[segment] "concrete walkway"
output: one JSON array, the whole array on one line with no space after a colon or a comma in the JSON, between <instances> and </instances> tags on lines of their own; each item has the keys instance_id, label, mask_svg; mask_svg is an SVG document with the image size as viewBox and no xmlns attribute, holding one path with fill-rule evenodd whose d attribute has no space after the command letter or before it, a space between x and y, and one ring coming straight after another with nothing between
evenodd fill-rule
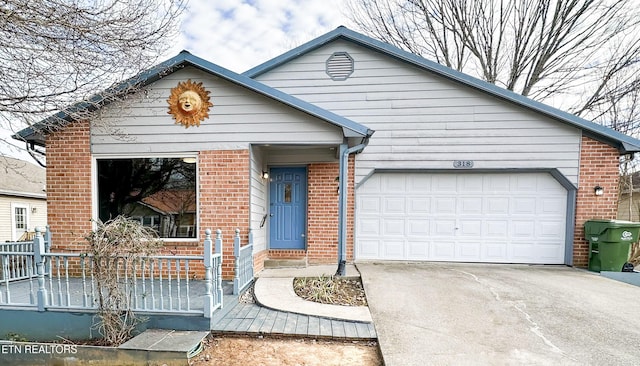
<instances>
[{"instance_id":1,"label":"concrete walkway","mask_svg":"<svg viewBox=\"0 0 640 366\"><path fill-rule=\"evenodd\" d=\"M323 304L304 300L295 294L293 283L294 277L318 277L335 271L335 266L312 266L302 269L268 269L263 271L256 280L254 291L257 302L261 305L273 309L293 313L310 315L334 319L372 323L371 315L367 306L347 306ZM359 277L359 273L353 265L347 268L347 277Z\"/></svg>"},{"instance_id":2,"label":"concrete walkway","mask_svg":"<svg viewBox=\"0 0 640 366\"><path fill-rule=\"evenodd\" d=\"M367 307L355 307L321 304L303 300L296 295L293 289L293 278L298 277L311 277L334 274L336 266L310 266L305 268L279 269L266 269L259 273L254 286L254 292L257 304L240 303L225 307L226 313L213 321L212 332L217 333L256 335L260 334L289 335L312 337L324 337L338 339L375 339L377 335ZM346 274L352 277L359 277L359 273L354 266L348 266Z\"/></svg>"}]
</instances>

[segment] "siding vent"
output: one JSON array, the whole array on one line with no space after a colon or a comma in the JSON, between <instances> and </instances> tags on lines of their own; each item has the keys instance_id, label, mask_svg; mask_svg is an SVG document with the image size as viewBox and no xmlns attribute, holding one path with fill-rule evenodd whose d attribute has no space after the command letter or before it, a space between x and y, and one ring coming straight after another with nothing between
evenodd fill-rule
<instances>
[{"instance_id":1,"label":"siding vent","mask_svg":"<svg viewBox=\"0 0 640 366\"><path fill-rule=\"evenodd\" d=\"M340 81L345 80L353 73L354 69L354 61L352 57L346 52L336 52L328 58L326 62L326 73L330 76L332 80Z\"/></svg>"}]
</instances>

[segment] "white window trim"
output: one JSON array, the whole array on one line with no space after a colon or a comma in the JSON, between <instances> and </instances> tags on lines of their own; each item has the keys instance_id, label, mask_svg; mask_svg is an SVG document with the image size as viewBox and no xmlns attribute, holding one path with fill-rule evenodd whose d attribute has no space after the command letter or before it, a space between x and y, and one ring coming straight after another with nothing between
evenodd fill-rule
<instances>
[{"instance_id":1,"label":"white window trim","mask_svg":"<svg viewBox=\"0 0 640 366\"><path fill-rule=\"evenodd\" d=\"M16 223L15 208L25 208L25 231L28 231L30 224L30 209L28 204L20 203L11 203L11 235L13 243L19 239L17 234L16 227Z\"/></svg>"},{"instance_id":2,"label":"white window trim","mask_svg":"<svg viewBox=\"0 0 640 366\"><path fill-rule=\"evenodd\" d=\"M199 175L199 160L197 152L186 152L182 153L151 153L147 155L143 154L92 154L91 180L92 194L92 207L93 229L96 230L96 223L99 218L98 190L97 173L97 160L106 159L125 159L148 158L195 158L196 170L196 219L197 225L200 229L201 214L200 206ZM200 241L200 231L198 230L195 238L160 238L163 242L176 243L191 243Z\"/></svg>"}]
</instances>

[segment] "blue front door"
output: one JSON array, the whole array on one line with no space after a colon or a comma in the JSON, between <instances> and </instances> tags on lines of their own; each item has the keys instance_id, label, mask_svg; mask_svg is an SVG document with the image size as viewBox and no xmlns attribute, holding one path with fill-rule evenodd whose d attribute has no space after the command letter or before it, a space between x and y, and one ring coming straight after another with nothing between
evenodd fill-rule
<instances>
[{"instance_id":1,"label":"blue front door","mask_svg":"<svg viewBox=\"0 0 640 366\"><path fill-rule=\"evenodd\" d=\"M306 168L302 167L294 168L271 168L270 175L270 249L305 249L306 238L307 186Z\"/></svg>"}]
</instances>

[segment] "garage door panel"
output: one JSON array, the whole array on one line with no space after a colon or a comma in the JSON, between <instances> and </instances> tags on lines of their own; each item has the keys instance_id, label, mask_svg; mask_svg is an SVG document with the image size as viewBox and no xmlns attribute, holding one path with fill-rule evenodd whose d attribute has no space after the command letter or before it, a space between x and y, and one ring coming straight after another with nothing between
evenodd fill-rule
<instances>
[{"instance_id":1,"label":"garage door panel","mask_svg":"<svg viewBox=\"0 0 640 366\"><path fill-rule=\"evenodd\" d=\"M455 215L456 211L456 201L457 201L455 196L448 197L435 197L432 199L433 205L432 212L436 212L440 215L444 215L448 214Z\"/></svg>"},{"instance_id":2,"label":"garage door panel","mask_svg":"<svg viewBox=\"0 0 640 366\"><path fill-rule=\"evenodd\" d=\"M440 174L400 173L376 173L358 188L356 194L356 259L380 259L520 263L564 263L567 191L548 173L444 173Z\"/></svg>"},{"instance_id":3,"label":"garage door panel","mask_svg":"<svg viewBox=\"0 0 640 366\"><path fill-rule=\"evenodd\" d=\"M421 175L419 176L415 176L411 179L406 182L406 192L409 194L416 193L421 194L426 191L431 191L431 178L427 175Z\"/></svg>"},{"instance_id":4,"label":"garage door panel","mask_svg":"<svg viewBox=\"0 0 640 366\"><path fill-rule=\"evenodd\" d=\"M538 211L539 214L548 215L552 215L563 216L566 209L566 203L562 202L562 198L558 197L551 198L543 198L538 201L539 210Z\"/></svg>"},{"instance_id":5,"label":"garage door panel","mask_svg":"<svg viewBox=\"0 0 640 366\"><path fill-rule=\"evenodd\" d=\"M421 197L408 197L407 200L409 209L408 214L425 214L430 212L431 204L430 199Z\"/></svg>"},{"instance_id":6,"label":"garage door panel","mask_svg":"<svg viewBox=\"0 0 640 366\"><path fill-rule=\"evenodd\" d=\"M358 241L357 250L359 258L366 259L378 259L382 257L380 249L381 245L381 241L379 240L363 239Z\"/></svg>"},{"instance_id":7,"label":"garage door panel","mask_svg":"<svg viewBox=\"0 0 640 366\"><path fill-rule=\"evenodd\" d=\"M504 197L485 197L483 203L484 201L484 210L485 214L490 215L509 215L509 199Z\"/></svg>"},{"instance_id":8,"label":"garage door panel","mask_svg":"<svg viewBox=\"0 0 640 366\"><path fill-rule=\"evenodd\" d=\"M383 250L383 254L385 258L394 259L400 260L405 259L405 245L404 240L384 240L382 243Z\"/></svg>"},{"instance_id":9,"label":"garage door panel","mask_svg":"<svg viewBox=\"0 0 640 366\"><path fill-rule=\"evenodd\" d=\"M404 237L406 233L406 230L404 226L405 220L403 219L383 219L383 231L382 233L383 237Z\"/></svg>"},{"instance_id":10,"label":"garage door panel","mask_svg":"<svg viewBox=\"0 0 640 366\"><path fill-rule=\"evenodd\" d=\"M511 190L511 180L509 175L505 174L501 175L489 175L485 177L484 184L484 192L500 193L507 192Z\"/></svg>"},{"instance_id":11,"label":"garage door panel","mask_svg":"<svg viewBox=\"0 0 640 366\"><path fill-rule=\"evenodd\" d=\"M406 214L405 205L405 197L384 197L383 210L383 214Z\"/></svg>"},{"instance_id":12,"label":"garage door panel","mask_svg":"<svg viewBox=\"0 0 640 366\"><path fill-rule=\"evenodd\" d=\"M424 240L407 240L408 255L407 259L414 260L427 260L429 257L429 242Z\"/></svg>"},{"instance_id":13,"label":"garage door panel","mask_svg":"<svg viewBox=\"0 0 640 366\"><path fill-rule=\"evenodd\" d=\"M398 176L386 175L382 181L381 188L383 192L390 192L394 193L399 192L406 192L406 180L404 176Z\"/></svg>"},{"instance_id":14,"label":"garage door panel","mask_svg":"<svg viewBox=\"0 0 640 366\"><path fill-rule=\"evenodd\" d=\"M508 243L506 242L501 242L493 240L489 242L482 245L482 261L489 262L496 262L502 260L507 257Z\"/></svg>"},{"instance_id":15,"label":"garage door panel","mask_svg":"<svg viewBox=\"0 0 640 366\"><path fill-rule=\"evenodd\" d=\"M488 239L494 239L498 238L502 239L508 237L509 229L509 222L506 220L485 220L485 226L486 228L484 232L484 237Z\"/></svg>"},{"instance_id":16,"label":"garage door panel","mask_svg":"<svg viewBox=\"0 0 640 366\"><path fill-rule=\"evenodd\" d=\"M456 260L463 261L469 261L473 262L477 261L481 258L480 253L481 255L481 246L479 246L477 241L473 242L458 242L456 246L457 251L456 256Z\"/></svg>"},{"instance_id":17,"label":"garage door panel","mask_svg":"<svg viewBox=\"0 0 640 366\"><path fill-rule=\"evenodd\" d=\"M455 234L456 223L456 219L439 219L435 218L432 222L433 222L433 227L432 234L436 237L443 237L447 238Z\"/></svg>"},{"instance_id":18,"label":"garage door panel","mask_svg":"<svg viewBox=\"0 0 640 366\"><path fill-rule=\"evenodd\" d=\"M536 192L538 188L538 182L537 177L535 177L524 175L519 175L515 174L510 176L511 180L511 187L510 192L516 193L527 194L532 192Z\"/></svg>"},{"instance_id":19,"label":"garage door panel","mask_svg":"<svg viewBox=\"0 0 640 366\"><path fill-rule=\"evenodd\" d=\"M429 235L430 231L430 224L429 220L425 219L408 219L407 222L407 234L406 232L407 237L425 237L425 238Z\"/></svg>"},{"instance_id":20,"label":"garage door panel","mask_svg":"<svg viewBox=\"0 0 640 366\"><path fill-rule=\"evenodd\" d=\"M472 237L478 239L482 236L482 220L476 219L478 220L466 220L462 222L458 227L456 235L467 237Z\"/></svg>"},{"instance_id":21,"label":"garage door panel","mask_svg":"<svg viewBox=\"0 0 640 366\"><path fill-rule=\"evenodd\" d=\"M441 241L439 240L432 243L431 247L432 249L431 253L432 255L430 259L437 261L453 261L455 258L455 242L451 241Z\"/></svg>"},{"instance_id":22,"label":"garage door panel","mask_svg":"<svg viewBox=\"0 0 640 366\"><path fill-rule=\"evenodd\" d=\"M514 215L536 215L536 197L518 197L512 199L511 202L512 203L510 212Z\"/></svg>"},{"instance_id":23,"label":"garage door panel","mask_svg":"<svg viewBox=\"0 0 640 366\"><path fill-rule=\"evenodd\" d=\"M511 221L511 227L510 232L512 237L516 239L524 239L522 238L531 239L535 239L535 225L536 225L534 221Z\"/></svg>"},{"instance_id":24,"label":"garage door panel","mask_svg":"<svg viewBox=\"0 0 640 366\"><path fill-rule=\"evenodd\" d=\"M438 193L457 193L457 180L455 176L451 175L431 175L432 183L432 188L431 192Z\"/></svg>"},{"instance_id":25,"label":"garage door panel","mask_svg":"<svg viewBox=\"0 0 640 366\"><path fill-rule=\"evenodd\" d=\"M358 204L361 209L361 212L365 215L369 216L370 215L376 215L380 214L381 203L381 197L371 196L361 196L358 201Z\"/></svg>"},{"instance_id":26,"label":"garage door panel","mask_svg":"<svg viewBox=\"0 0 640 366\"><path fill-rule=\"evenodd\" d=\"M536 247L530 242L512 241L509 246L510 252L507 259L510 259L517 262L529 261L539 256L535 251Z\"/></svg>"},{"instance_id":27,"label":"garage door panel","mask_svg":"<svg viewBox=\"0 0 640 366\"><path fill-rule=\"evenodd\" d=\"M485 180L483 175L477 175L473 174L468 176L464 179L457 179L457 192L466 194L481 193L484 191Z\"/></svg>"},{"instance_id":28,"label":"garage door panel","mask_svg":"<svg viewBox=\"0 0 640 366\"><path fill-rule=\"evenodd\" d=\"M555 260L558 256L563 254L564 248L557 246L559 245L551 244L547 245L543 244L539 244L536 249L539 255L540 261L546 262ZM556 263L559 264L561 263Z\"/></svg>"},{"instance_id":29,"label":"garage door panel","mask_svg":"<svg viewBox=\"0 0 640 366\"><path fill-rule=\"evenodd\" d=\"M483 200L481 195L476 197L461 197L457 199L459 206L457 212L462 212L465 214L482 214L483 208L482 202Z\"/></svg>"},{"instance_id":30,"label":"garage door panel","mask_svg":"<svg viewBox=\"0 0 640 366\"><path fill-rule=\"evenodd\" d=\"M547 238L554 239L559 237L564 234L564 225L562 225L556 221L540 221L537 225L537 234L538 238Z\"/></svg>"},{"instance_id":31,"label":"garage door panel","mask_svg":"<svg viewBox=\"0 0 640 366\"><path fill-rule=\"evenodd\" d=\"M381 233L380 226L381 228L381 219L375 218L361 218L359 221L359 232L362 237L379 237Z\"/></svg>"}]
</instances>

